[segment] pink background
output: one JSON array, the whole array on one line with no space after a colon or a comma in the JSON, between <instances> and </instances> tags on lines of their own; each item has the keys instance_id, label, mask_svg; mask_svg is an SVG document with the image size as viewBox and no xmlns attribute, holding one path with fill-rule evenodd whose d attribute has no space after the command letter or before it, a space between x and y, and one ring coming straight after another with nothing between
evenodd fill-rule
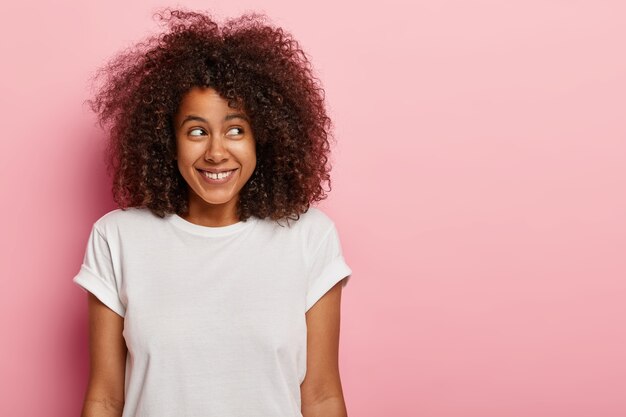
<instances>
[{"instance_id":1,"label":"pink background","mask_svg":"<svg viewBox=\"0 0 626 417\"><path fill-rule=\"evenodd\" d=\"M624 2L603 0L479 1L456 0L360 2L249 1L186 1L189 8L210 8L222 19L247 10L262 10L301 41L325 86L337 140L332 196L321 205L336 221L353 278L343 293L341 373L350 416L491 417L623 417L626 413L626 81ZM70 281L79 269L92 221L114 208L102 158L102 138L86 105L88 76L116 52L159 28L151 16L157 7L174 3L70 0L59 2L14 2L2 6L0 95L3 126L1 145L2 224L0 323L2 331L0 416L78 416L88 370L86 295Z\"/></svg>"}]
</instances>

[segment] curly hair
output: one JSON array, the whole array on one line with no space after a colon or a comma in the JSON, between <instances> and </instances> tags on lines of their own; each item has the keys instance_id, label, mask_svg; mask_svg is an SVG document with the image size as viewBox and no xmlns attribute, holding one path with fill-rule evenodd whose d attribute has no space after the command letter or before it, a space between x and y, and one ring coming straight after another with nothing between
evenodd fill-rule
<instances>
[{"instance_id":1,"label":"curly hair","mask_svg":"<svg viewBox=\"0 0 626 417\"><path fill-rule=\"evenodd\" d=\"M267 23L267 16L257 12L248 12L237 18L228 19L221 28L209 13L164 8L153 15L166 24L170 31L154 35L119 53L95 73L93 82L105 78L92 100L87 100L92 110L97 113L100 126L109 130L105 156L108 174L113 176L113 198L120 208L145 207L161 218L170 213L182 214L188 210L189 189L176 164L176 145L173 118L185 93L195 86L214 88L233 107L244 106L250 118L255 140L257 163L255 171L240 192L237 208L238 219L245 221L250 217L296 220L307 211L311 203L325 199L331 188L329 155L332 123L326 112L324 101L324 91L314 73L309 60L297 41L287 31Z\"/></svg>"}]
</instances>

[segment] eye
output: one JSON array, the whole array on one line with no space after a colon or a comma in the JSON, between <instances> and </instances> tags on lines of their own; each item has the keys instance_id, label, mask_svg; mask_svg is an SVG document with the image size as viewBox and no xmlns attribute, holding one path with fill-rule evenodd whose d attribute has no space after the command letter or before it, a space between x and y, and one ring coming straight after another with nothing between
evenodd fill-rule
<instances>
[{"instance_id":1,"label":"eye","mask_svg":"<svg viewBox=\"0 0 626 417\"><path fill-rule=\"evenodd\" d=\"M233 134L235 135L239 135L243 134L244 130L240 127L234 127L228 130L230 131L227 132L236 131L238 130L240 132Z\"/></svg>"},{"instance_id":2,"label":"eye","mask_svg":"<svg viewBox=\"0 0 626 417\"><path fill-rule=\"evenodd\" d=\"M204 133L204 130L199 128L194 128L190 130L189 133L190 136L202 136L200 135ZM193 134L193 132L201 132L201 134Z\"/></svg>"}]
</instances>

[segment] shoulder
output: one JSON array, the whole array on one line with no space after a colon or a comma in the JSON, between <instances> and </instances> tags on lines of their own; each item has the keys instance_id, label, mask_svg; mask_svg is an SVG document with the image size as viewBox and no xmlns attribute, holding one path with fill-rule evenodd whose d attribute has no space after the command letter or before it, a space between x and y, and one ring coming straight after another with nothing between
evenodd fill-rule
<instances>
[{"instance_id":1,"label":"shoulder","mask_svg":"<svg viewBox=\"0 0 626 417\"><path fill-rule=\"evenodd\" d=\"M288 220L282 219L278 221L265 219L259 221L259 226L255 228L257 233L266 235L269 238L286 237L288 241L293 243L294 239L307 242L312 245L324 239L334 227L334 221L322 209L310 206L306 212L300 213L297 220L293 218Z\"/></svg>"},{"instance_id":2,"label":"shoulder","mask_svg":"<svg viewBox=\"0 0 626 417\"><path fill-rule=\"evenodd\" d=\"M307 212L301 215L301 220L310 225L317 226L330 226L334 225L334 223L330 216L324 211L317 207L310 207Z\"/></svg>"},{"instance_id":3,"label":"shoulder","mask_svg":"<svg viewBox=\"0 0 626 417\"><path fill-rule=\"evenodd\" d=\"M149 209L145 208L130 207L123 209L120 208L109 211L103 215L94 222L94 228L102 234L105 235L117 232L126 229L139 226L143 224L153 223L158 217L152 213Z\"/></svg>"},{"instance_id":4,"label":"shoulder","mask_svg":"<svg viewBox=\"0 0 626 417\"><path fill-rule=\"evenodd\" d=\"M290 221L288 228L283 228L283 231L294 237L303 244L306 252L313 252L330 236L335 229L335 224L329 215L322 209L315 207L310 207L305 213L301 213L299 219L295 221Z\"/></svg>"},{"instance_id":5,"label":"shoulder","mask_svg":"<svg viewBox=\"0 0 626 417\"><path fill-rule=\"evenodd\" d=\"M296 228L308 236L321 233L323 234L334 227L334 223L330 216L326 212L319 208L310 206L307 212L301 214L298 220L291 224L290 228Z\"/></svg>"}]
</instances>

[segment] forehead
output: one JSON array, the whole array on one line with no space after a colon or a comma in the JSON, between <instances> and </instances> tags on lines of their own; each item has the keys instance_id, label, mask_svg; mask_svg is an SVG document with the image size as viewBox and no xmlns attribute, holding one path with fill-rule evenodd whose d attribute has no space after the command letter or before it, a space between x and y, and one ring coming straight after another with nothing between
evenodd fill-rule
<instances>
[{"instance_id":1,"label":"forehead","mask_svg":"<svg viewBox=\"0 0 626 417\"><path fill-rule=\"evenodd\" d=\"M188 91L182 96L179 107L178 116L184 116L185 113L190 112L200 112L206 115L213 113L226 113L232 110L237 110L240 112L245 112L241 103L231 103L233 106L229 106L229 101L220 95L215 89L208 87L201 87L195 86ZM233 107L237 105L239 104L239 107Z\"/></svg>"}]
</instances>

